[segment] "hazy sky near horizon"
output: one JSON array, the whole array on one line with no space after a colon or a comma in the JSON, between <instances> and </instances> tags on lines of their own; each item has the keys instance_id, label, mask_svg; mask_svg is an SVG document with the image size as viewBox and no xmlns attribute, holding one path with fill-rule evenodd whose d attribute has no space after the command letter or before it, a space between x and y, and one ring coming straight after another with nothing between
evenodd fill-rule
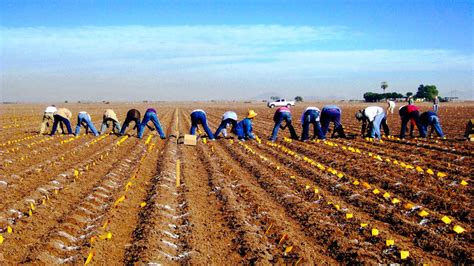
<instances>
[{"instance_id":1,"label":"hazy sky near horizon","mask_svg":"<svg viewBox=\"0 0 474 266\"><path fill-rule=\"evenodd\" d=\"M245 99L269 93L290 97L300 95L317 99L360 99L365 91L381 92L380 83L385 80L389 85L388 91L415 92L419 84L432 84L437 86L442 95L474 98L473 10L474 1L405 1L399 0L303 1L189 1L35 0L1 0L0 5L0 45L1 101L152 100L178 100Z\"/></svg>"}]
</instances>

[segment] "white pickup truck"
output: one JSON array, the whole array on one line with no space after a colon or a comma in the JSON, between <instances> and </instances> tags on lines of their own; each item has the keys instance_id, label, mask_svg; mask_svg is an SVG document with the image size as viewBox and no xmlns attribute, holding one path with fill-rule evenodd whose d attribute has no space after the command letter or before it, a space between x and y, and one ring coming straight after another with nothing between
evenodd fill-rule
<instances>
[{"instance_id":1,"label":"white pickup truck","mask_svg":"<svg viewBox=\"0 0 474 266\"><path fill-rule=\"evenodd\" d=\"M278 107L286 106L288 107L293 106L295 105L295 101L288 101L285 99L277 99L279 100L269 102L268 101L267 106L271 108Z\"/></svg>"}]
</instances>

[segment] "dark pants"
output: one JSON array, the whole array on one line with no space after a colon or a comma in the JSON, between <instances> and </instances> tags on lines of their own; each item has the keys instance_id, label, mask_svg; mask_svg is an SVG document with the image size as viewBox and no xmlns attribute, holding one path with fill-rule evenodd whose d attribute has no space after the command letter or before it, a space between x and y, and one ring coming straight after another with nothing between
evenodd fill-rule
<instances>
[{"instance_id":1,"label":"dark pants","mask_svg":"<svg viewBox=\"0 0 474 266\"><path fill-rule=\"evenodd\" d=\"M422 130L422 126L419 117L419 112L417 111L413 111L413 112L406 114L403 116L402 117L402 122L401 126L400 137L401 139L405 138L406 131L408 122L412 119L414 120L417 127L419 131L421 137L426 137L426 135L424 131Z\"/></svg>"},{"instance_id":2,"label":"dark pants","mask_svg":"<svg viewBox=\"0 0 474 266\"><path fill-rule=\"evenodd\" d=\"M195 112L191 113L191 119L192 125L190 130L190 134L193 135L194 135L198 124L201 124L203 127L206 133L210 139L214 139L214 135L208 126L206 117L205 113L201 112L197 111L199 112Z\"/></svg>"},{"instance_id":3,"label":"dark pants","mask_svg":"<svg viewBox=\"0 0 474 266\"><path fill-rule=\"evenodd\" d=\"M301 140L307 140L309 137L309 129L311 124L313 124L314 129L314 133L313 138L317 137L316 136L320 139L325 139L325 137L322 132L321 126L319 121L316 121L317 117L318 119L319 114L317 111L313 110L311 111L307 111L305 114L303 124L303 131L302 135Z\"/></svg>"},{"instance_id":4,"label":"dark pants","mask_svg":"<svg viewBox=\"0 0 474 266\"><path fill-rule=\"evenodd\" d=\"M222 121L218 128L214 134L215 137L217 137L222 130L226 128L229 124L232 125L231 133L233 131L237 124L237 121L233 119L229 118L228 119L222 120Z\"/></svg>"},{"instance_id":5,"label":"dark pants","mask_svg":"<svg viewBox=\"0 0 474 266\"><path fill-rule=\"evenodd\" d=\"M332 135L333 137L337 132L340 137L341 137L345 138L345 134L341 122L341 114L339 110L337 109L324 109L321 114L321 123L322 133L324 137L327 133L329 128L329 125L332 121L334 124L334 131Z\"/></svg>"},{"instance_id":6,"label":"dark pants","mask_svg":"<svg viewBox=\"0 0 474 266\"><path fill-rule=\"evenodd\" d=\"M283 121L286 121L286 126L289 128L291 137L293 139L298 139L298 137L294 128L292 125L292 121L291 114L288 112L278 112L276 115L274 120L275 124L272 132L271 141L275 141L277 137L278 131Z\"/></svg>"},{"instance_id":7,"label":"dark pants","mask_svg":"<svg viewBox=\"0 0 474 266\"><path fill-rule=\"evenodd\" d=\"M140 118L134 117L129 117L127 116L122 126L120 133L122 135L124 135L127 128L132 121L135 122L135 126L134 129L137 129L137 134L138 134L140 123Z\"/></svg>"},{"instance_id":8,"label":"dark pants","mask_svg":"<svg viewBox=\"0 0 474 266\"><path fill-rule=\"evenodd\" d=\"M58 123L62 123L66 126L68 134L73 134L72 132L71 125L69 120L59 115L54 115L54 121L51 133L50 136L54 135L57 129Z\"/></svg>"}]
</instances>

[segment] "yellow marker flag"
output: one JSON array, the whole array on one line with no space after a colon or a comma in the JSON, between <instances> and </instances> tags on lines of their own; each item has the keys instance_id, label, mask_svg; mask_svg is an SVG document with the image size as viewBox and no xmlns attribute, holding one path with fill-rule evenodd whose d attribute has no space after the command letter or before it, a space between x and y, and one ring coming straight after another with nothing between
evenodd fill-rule
<instances>
[{"instance_id":1,"label":"yellow marker flag","mask_svg":"<svg viewBox=\"0 0 474 266\"><path fill-rule=\"evenodd\" d=\"M32 211L33 210L34 212L35 208L35 205L32 203L30 203L30 207Z\"/></svg>"},{"instance_id":2,"label":"yellow marker flag","mask_svg":"<svg viewBox=\"0 0 474 266\"><path fill-rule=\"evenodd\" d=\"M393 198L391 202L394 204L400 203L400 200L396 198Z\"/></svg>"},{"instance_id":3,"label":"yellow marker flag","mask_svg":"<svg viewBox=\"0 0 474 266\"><path fill-rule=\"evenodd\" d=\"M441 218L441 222L442 221L446 224L450 224L452 221L449 217L445 216Z\"/></svg>"},{"instance_id":4,"label":"yellow marker flag","mask_svg":"<svg viewBox=\"0 0 474 266\"><path fill-rule=\"evenodd\" d=\"M341 178L345 176L341 173L338 173L337 176L339 178Z\"/></svg>"},{"instance_id":5,"label":"yellow marker flag","mask_svg":"<svg viewBox=\"0 0 474 266\"><path fill-rule=\"evenodd\" d=\"M148 204L145 202L141 202L140 204L140 208L141 206L142 208L146 206Z\"/></svg>"},{"instance_id":6,"label":"yellow marker flag","mask_svg":"<svg viewBox=\"0 0 474 266\"><path fill-rule=\"evenodd\" d=\"M368 224L366 223L362 223L360 224L361 228L364 228L368 226Z\"/></svg>"},{"instance_id":7,"label":"yellow marker flag","mask_svg":"<svg viewBox=\"0 0 474 266\"><path fill-rule=\"evenodd\" d=\"M90 252L88 255L88 256L84 264L84 265L88 265L92 260L93 255L94 257L94 252Z\"/></svg>"},{"instance_id":8,"label":"yellow marker flag","mask_svg":"<svg viewBox=\"0 0 474 266\"><path fill-rule=\"evenodd\" d=\"M467 186L468 184L469 183L464 180L462 180L460 184L464 186Z\"/></svg>"},{"instance_id":9,"label":"yellow marker flag","mask_svg":"<svg viewBox=\"0 0 474 266\"><path fill-rule=\"evenodd\" d=\"M465 230L464 228L458 225L456 225L453 227L453 231L454 231L459 234L463 233Z\"/></svg>"},{"instance_id":10,"label":"yellow marker flag","mask_svg":"<svg viewBox=\"0 0 474 266\"><path fill-rule=\"evenodd\" d=\"M109 231L106 235L107 240L108 239L111 239L112 237L112 233L110 232Z\"/></svg>"},{"instance_id":11,"label":"yellow marker flag","mask_svg":"<svg viewBox=\"0 0 474 266\"><path fill-rule=\"evenodd\" d=\"M400 251L400 256L402 260L404 260L409 257L409 251Z\"/></svg>"},{"instance_id":12,"label":"yellow marker flag","mask_svg":"<svg viewBox=\"0 0 474 266\"><path fill-rule=\"evenodd\" d=\"M357 185L356 186L360 184L358 180L354 180L353 183L353 185Z\"/></svg>"},{"instance_id":13,"label":"yellow marker flag","mask_svg":"<svg viewBox=\"0 0 474 266\"><path fill-rule=\"evenodd\" d=\"M3 244L4 240L4 238L0 233L0 244Z\"/></svg>"},{"instance_id":14,"label":"yellow marker flag","mask_svg":"<svg viewBox=\"0 0 474 266\"><path fill-rule=\"evenodd\" d=\"M383 195L384 198L386 199L390 198L390 194L387 192L386 191Z\"/></svg>"},{"instance_id":15,"label":"yellow marker flag","mask_svg":"<svg viewBox=\"0 0 474 266\"><path fill-rule=\"evenodd\" d=\"M372 236L377 236L379 234L379 230L375 228L373 228L371 232Z\"/></svg>"},{"instance_id":16,"label":"yellow marker flag","mask_svg":"<svg viewBox=\"0 0 474 266\"><path fill-rule=\"evenodd\" d=\"M78 177L79 173L79 171L75 169L74 172L74 176L77 177Z\"/></svg>"},{"instance_id":17,"label":"yellow marker flag","mask_svg":"<svg viewBox=\"0 0 474 266\"><path fill-rule=\"evenodd\" d=\"M13 231L13 230L11 226L7 226L7 233L11 234Z\"/></svg>"},{"instance_id":18,"label":"yellow marker flag","mask_svg":"<svg viewBox=\"0 0 474 266\"><path fill-rule=\"evenodd\" d=\"M425 217L429 215L429 213L427 211L423 210L419 212L418 215L422 217Z\"/></svg>"},{"instance_id":19,"label":"yellow marker flag","mask_svg":"<svg viewBox=\"0 0 474 266\"><path fill-rule=\"evenodd\" d=\"M394 240L392 239L387 239L386 242L386 246L393 246L394 244Z\"/></svg>"},{"instance_id":20,"label":"yellow marker flag","mask_svg":"<svg viewBox=\"0 0 474 266\"><path fill-rule=\"evenodd\" d=\"M28 215L31 217L33 214L31 209L29 209Z\"/></svg>"},{"instance_id":21,"label":"yellow marker flag","mask_svg":"<svg viewBox=\"0 0 474 266\"><path fill-rule=\"evenodd\" d=\"M377 188L372 191L372 192L377 195L377 194L381 193L380 192Z\"/></svg>"},{"instance_id":22,"label":"yellow marker flag","mask_svg":"<svg viewBox=\"0 0 474 266\"><path fill-rule=\"evenodd\" d=\"M292 251L293 247L292 246L288 246L287 248L286 246L285 253L288 253Z\"/></svg>"},{"instance_id":23,"label":"yellow marker flag","mask_svg":"<svg viewBox=\"0 0 474 266\"><path fill-rule=\"evenodd\" d=\"M441 177L446 177L446 174L442 172L439 172L438 171L437 176L443 178Z\"/></svg>"},{"instance_id":24,"label":"yellow marker flag","mask_svg":"<svg viewBox=\"0 0 474 266\"><path fill-rule=\"evenodd\" d=\"M307 190L311 188L311 186L310 185L306 185L305 188Z\"/></svg>"},{"instance_id":25,"label":"yellow marker flag","mask_svg":"<svg viewBox=\"0 0 474 266\"><path fill-rule=\"evenodd\" d=\"M346 219L350 219L353 218L353 214L351 213L346 213Z\"/></svg>"},{"instance_id":26,"label":"yellow marker flag","mask_svg":"<svg viewBox=\"0 0 474 266\"><path fill-rule=\"evenodd\" d=\"M319 192L318 188L314 188L314 193L316 194L320 193Z\"/></svg>"},{"instance_id":27,"label":"yellow marker flag","mask_svg":"<svg viewBox=\"0 0 474 266\"><path fill-rule=\"evenodd\" d=\"M432 169L427 169L427 171L426 172L431 175L434 175L434 173Z\"/></svg>"}]
</instances>

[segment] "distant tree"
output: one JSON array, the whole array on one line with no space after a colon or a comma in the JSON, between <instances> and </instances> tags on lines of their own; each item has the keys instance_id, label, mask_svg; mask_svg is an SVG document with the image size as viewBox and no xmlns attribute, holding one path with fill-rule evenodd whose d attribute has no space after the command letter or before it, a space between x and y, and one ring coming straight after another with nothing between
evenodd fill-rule
<instances>
[{"instance_id":1,"label":"distant tree","mask_svg":"<svg viewBox=\"0 0 474 266\"><path fill-rule=\"evenodd\" d=\"M64 103L68 103L68 100L65 100Z\"/></svg>"},{"instance_id":2,"label":"distant tree","mask_svg":"<svg viewBox=\"0 0 474 266\"><path fill-rule=\"evenodd\" d=\"M386 81L384 81L381 83L381 87L384 93L385 93L385 91L388 87L388 85Z\"/></svg>"},{"instance_id":3,"label":"distant tree","mask_svg":"<svg viewBox=\"0 0 474 266\"><path fill-rule=\"evenodd\" d=\"M293 99L297 102L303 102L303 97L299 96L297 96Z\"/></svg>"},{"instance_id":4,"label":"distant tree","mask_svg":"<svg viewBox=\"0 0 474 266\"><path fill-rule=\"evenodd\" d=\"M277 96L271 96L270 99L275 101L281 98Z\"/></svg>"},{"instance_id":5,"label":"distant tree","mask_svg":"<svg viewBox=\"0 0 474 266\"><path fill-rule=\"evenodd\" d=\"M425 85L421 84L418 88L418 90L415 96L417 98L424 98L427 100L433 100L435 96L437 96L439 93L435 85Z\"/></svg>"},{"instance_id":6,"label":"distant tree","mask_svg":"<svg viewBox=\"0 0 474 266\"><path fill-rule=\"evenodd\" d=\"M409 97L413 95L413 93L411 92L407 92L406 95L406 97Z\"/></svg>"}]
</instances>

